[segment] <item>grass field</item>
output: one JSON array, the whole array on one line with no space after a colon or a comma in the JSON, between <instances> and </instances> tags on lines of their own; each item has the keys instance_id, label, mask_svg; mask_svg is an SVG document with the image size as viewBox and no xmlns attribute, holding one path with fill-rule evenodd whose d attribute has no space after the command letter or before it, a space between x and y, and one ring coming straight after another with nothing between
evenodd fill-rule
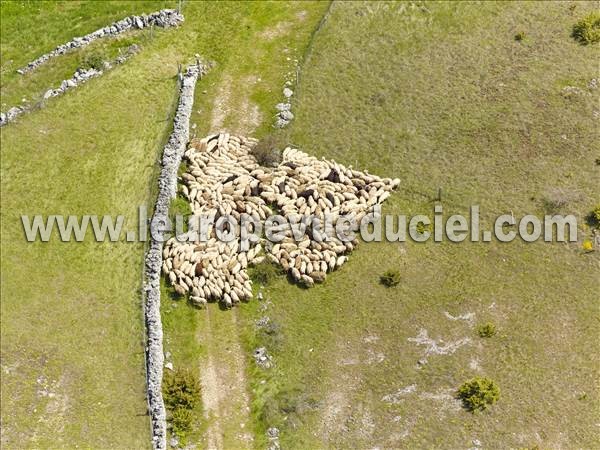
<instances>
[{"instance_id":1,"label":"grass field","mask_svg":"<svg viewBox=\"0 0 600 450\"><path fill-rule=\"evenodd\" d=\"M26 244L21 227L19 214L123 214L135 222L137 205L151 203L159 154L168 131L176 94L177 62L192 62L195 52L218 64L197 89L198 119L205 120L218 93L219 80L227 74L232 84L231 108L238 106L234 87L244 86L246 74L256 73L263 80L246 88L266 126L277 103L290 62L281 50L297 41L294 33L255 46L255 35L307 9L307 18L289 31L308 30L297 36L308 36L322 6L315 4L216 4L189 2L185 7L186 22L181 28L128 35L122 39L140 43L143 51L126 64L49 103L2 130L2 443L8 447L100 447L140 448L149 445L149 427L144 396L143 327L140 293L143 247L137 244L60 243ZM48 87L56 85L76 68L79 54L66 55L47 63L30 76L18 77L12 71L77 34L81 35L131 13L151 12L176 2L115 2L56 3L2 2L2 110L23 98L39 98ZM97 44L100 51L108 52L121 44L109 41ZM63 24L76 22L75 31ZM205 131L210 123L198 122ZM176 326L187 327L184 319ZM176 344L176 332L170 342Z\"/></svg>"},{"instance_id":2,"label":"grass field","mask_svg":"<svg viewBox=\"0 0 600 450\"><path fill-rule=\"evenodd\" d=\"M306 291L281 280L268 287L266 298L273 303L265 312L258 302L241 309L246 322L248 351L263 343L273 352L276 368L268 372L252 368L254 411L259 427L280 426L284 448L409 448L422 447L469 448L479 441L486 448L598 448L598 281L600 277L598 254L583 254L579 244L429 243L364 244L351 256L350 262L319 287ZM328 20L314 42L312 56L304 68L297 113L288 139L310 153L402 180L400 189L384 208L384 212L431 215L438 187L442 187L444 214L467 213L470 204L479 204L488 228L494 215L512 212L518 217L526 213L544 214L544 201L555 186L564 190L570 200L559 212L576 214L583 232L583 217L598 203L599 167L593 162L598 156L598 90L587 89L590 80L598 77L598 46L580 46L569 37L572 24L594 7L588 3L428 3L413 7L403 4L336 3ZM484 414L469 414L454 398L459 384L475 375L491 376L501 387L501 400ZM470 339L452 355L429 355L427 364L418 369L426 349L410 341L424 328L432 339L454 343ZM254 319L267 315L281 328L278 340L253 333ZM379 285L379 276L390 267L401 270L401 285L390 289ZM486 340L477 336L476 325L489 320L497 325L499 334ZM564 96L564 86L576 86L585 92L578 96ZM455 316L474 313L473 320L450 320L445 313ZM513 36L522 30L527 38L519 42Z\"/></svg>"},{"instance_id":3,"label":"grass field","mask_svg":"<svg viewBox=\"0 0 600 450\"><path fill-rule=\"evenodd\" d=\"M176 2L1 2L1 111L26 100L35 104L46 90L72 75L84 53L97 51L108 57L134 42L142 51L125 64L2 128L1 306L2 448L142 448L150 445L144 393L143 326L140 290L144 246L130 243L25 243L20 214L122 214L135 222L137 205L153 203L160 150L168 133L176 98L176 64L192 62L195 53L217 64L197 86L191 133L199 136L221 129L263 137L270 132L283 86L305 54L300 85L294 87L294 123L282 136L309 153L403 180L398 192L386 202L384 212L433 215L434 198L441 186L444 214L467 213L469 205L480 204L484 226L497 214L543 214L557 187L566 200L558 212L577 215L582 239L590 234L582 220L599 201L599 90L587 87L591 79L599 77L599 45L581 46L570 37L572 24L596 6L590 2L529 2L335 3L323 27L310 39L329 4L322 2L184 2L185 23L178 29L135 32L56 59L22 78L14 70L76 35L82 35L126 15L176 6ZM265 287L265 298L226 312L213 305L198 311L163 289L164 346L176 368L197 369L203 384L203 407L188 442L203 448L265 448L267 427L280 427L282 448L499 448L598 448L599 252L583 253L581 242L569 244L481 243L363 243L345 266L316 288L304 291L280 279ZM454 397L459 384L475 375L492 377L501 387L501 400L485 413L469 414ZM413 341L424 329L430 338L457 345L453 355L429 355ZM256 368L250 352L264 344L275 359L275 367L267 371ZM391 289L380 285L379 276L390 267L401 270L401 284ZM498 327L495 337L479 338L476 325L490 321ZM271 335L259 332L254 322L266 315L277 325Z\"/></svg>"}]
</instances>

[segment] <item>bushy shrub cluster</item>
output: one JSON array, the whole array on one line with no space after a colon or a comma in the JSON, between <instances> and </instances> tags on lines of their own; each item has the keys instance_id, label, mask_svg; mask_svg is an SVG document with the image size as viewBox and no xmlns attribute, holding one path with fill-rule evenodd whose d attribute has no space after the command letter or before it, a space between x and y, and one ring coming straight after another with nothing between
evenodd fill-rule
<instances>
[{"instance_id":1,"label":"bushy shrub cluster","mask_svg":"<svg viewBox=\"0 0 600 450\"><path fill-rule=\"evenodd\" d=\"M389 269L380 277L380 281L384 286L389 287L393 287L399 284L400 282L400 272L397 270L393 269Z\"/></svg>"},{"instance_id":2,"label":"bushy shrub cluster","mask_svg":"<svg viewBox=\"0 0 600 450\"><path fill-rule=\"evenodd\" d=\"M600 205L598 205L588 214L586 218L586 222L593 228L600 228Z\"/></svg>"},{"instance_id":3,"label":"bushy shrub cluster","mask_svg":"<svg viewBox=\"0 0 600 450\"><path fill-rule=\"evenodd\" d=\"M475 377L461 385L458 391L458 395L462 400L466 408L472 411L484 410L497 401L500 396L500 390L497 384L491 379L484 377Z\"/></svg>"},{"instance_id":4,"label":"bushy shrub cluster","mask_svg":"<svg viewBox=\"0 0 600 450\"><path fill-rule=\"evenodd\" d=\"M104 65L104 60L102 54L95 52L85 53L80 59L80 63L79 64L80 68L87 69L93 68L97 70L102 70Z\"/></svg>"},{"instance_id":5,"label":"bushy shrub cluster","mask_svg":"<svg viewBox=\"0 0 600 450\"><path fill-rule=\"evenodd\" d=\"M572 32L572 37L579 42L584 45L600 42L600 11L596 10L579 20L573 27Z\"/></svg>"},{"instance_id":6,"label":"bushy shrub cluster","mask_svg":"<svg viewBox=\"0 0 600 450\"><path fill-rule=\"evenodd\" d=\"M477 330L478 333L480 337L487 338L494 336L496 333L496 327L493 323L489 322L486 323L478 325Z\"/></svg>"},{"instance_id":7,"label":"bushy shrub cluster","mask_svg":"<svg viewBox=\"0 0 600 450\"><path fill-rule=\"evenodd\" d=\"M283 144L279 135L271 134L261 140L252 148L251 153L257 160L257 161L261 166L270 167L276 167L282 160L282 153L285 146Z\"/></svg>"},{"instance_id":8,"label":"bushy shrub cluster","mask_svg":"<svg viewBox=\"0 0 600 450\"><path fill-rule=\"evenodd\" d=\"M281 274L281 269L268 260L256 265L251 272L252 279L256 282L261 284L266 285L270 283L277 277Z\"/></svg>"},{"instance_id":9,"label":"bushy shrub cluster","mask_svg":"<svg viewBox=\"0 0 600 450\"><path fill-rule=\"evenodd\" d=\"M195 416L194 409L198 406L201 399L201 388L199 380L196 374L192 371L179 369L175 371L166 371L163 382L163 393L166 406L170 409L171 413L170 421L172 428L172 432L177 436L182 437L192 429Z\"/></svg>"}]
</instances>

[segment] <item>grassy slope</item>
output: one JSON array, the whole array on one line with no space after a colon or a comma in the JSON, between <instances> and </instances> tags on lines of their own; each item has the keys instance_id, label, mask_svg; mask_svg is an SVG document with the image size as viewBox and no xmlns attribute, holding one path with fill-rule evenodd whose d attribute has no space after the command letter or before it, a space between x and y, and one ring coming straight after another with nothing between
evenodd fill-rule
<instances>
[{"instance_id":1,"label":"grassy slope","mask_svg":"<svg viewBox=\"0 0 600 450\"><path fill-rule=\"evenodd\" d=\"M597 447L596 425L598 402L598 257L581 253L581 245L515 244L478 244L365 244L352 255L350 263L320 286L306 292L280 280L266 290L273 305L265 313L281 325L283 342L272 348L277 367L268 373L253 369L254 411L261 427L280 425L284 447L468 447L477 438L486 446ZM598 47L580 47L569 38L570 25L593 6L579 3L572 12L568 3L468 4L430 3L425 10L386 5L338 4L316 40L310 62L305 67L291 140L306 151L403 180L400 190L384 208L388 213L433 213L433 198L439 185L444 188L444 213L467 213L469 204L480 204L485 219L504 212L544 214L541 205L545 193L555 185L575 194L563 211L582 218L598 201L598 170L593 149L600 136L593 112L598 106L598 91L568 99L560 94L566 84L586 89L588 80L598 77ZM500 384L503 398L488 413L472 415L455 407L451 397L458 385L475 374L490 376ZM406 340L423 329L448 343L468 336L473 342L450 356L431 356L425 368L415 368L424 350ZM482 341L468 322L447 320L444 311L455 315L475 312L475 323L491 320L500 328L497 337ZM243 307L249 349L269 341L253 335L253 320L263 315L257 302ZM378 276L391 266L402 271L402 284L391 291L378 284ZM414 383L417 391L393 406L382 402L382 397ZM522 29L528 37L520 44L512 36Z\"/></svg>"},{"instance_id":2,"label":"grassy slope","mask_svg":"<svg viewBox=\"0 0 600 450\"><path fill-rule=\"evenodd\" d=\"M143 335L139 293L143 246L130 244L100 245L91 242L32 244L24 243L19 214L48 214L121 213L134 220L137 206L152 198L157 157L170 122L166 119L175 98L175 75L178 61L189 61L196 52L218 63L206 80L206 97L199 93L198 110L209 111L213 87L228 68L232 75L258 71L264 82L250 89L267 124L275 103L279 101L286 55L277 53L281 46L296 42L294 38L262 47L255 46L256 33L297 11L297 6L282 4L217 4L189 2L185 8L186 22L179 30L156 31L153 38L137 37L144 50L125 65L50 103L45 107L2 129L2 366L2 401L3 445L60 446L140 447L148 444L148 422L145 413L142 340ZM147 12L165 6L165 1L152 4L93 2L80 4L50 4L39 10L37 4L2 3L2 102L37 94L58 83L76 67L77 55L61 57L39 69L38 73L21 78L12 75L13 69L71 37L63 23L75 20L80 24L77 34L82 34L131 12ZM37 391L47 378L53 398L43 397ZM321 6L305 4L312 17L318 17ZM193 327L189 308L182 328ZM199 129L207 130L206 122L199 122ZM171 342L177 349L175 333Z\"/></svg>"}]
</instances>

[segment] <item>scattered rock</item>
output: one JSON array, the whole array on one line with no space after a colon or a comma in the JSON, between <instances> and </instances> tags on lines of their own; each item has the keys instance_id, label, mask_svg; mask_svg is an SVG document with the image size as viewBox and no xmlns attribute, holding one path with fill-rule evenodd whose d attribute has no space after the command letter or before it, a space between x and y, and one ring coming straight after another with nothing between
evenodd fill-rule
<instances>
[{"instance_id":1,"label":"scattered rock","mask_svg":"<svg viewBox=\"0 0 600 450\"><path fill-rule=\"evenodd\" d=\"M290 88L286 87L283 90L283 95L287 98L288 98L292 97L293 93L293 92Z\"/></svg>"},{"instance_id":2,"label":"scattered rock","mask_svg":"<svg viewBox=\"0 0 600 450\"><path fill-rule=\"evenodd\" d=\"M264 369L272 368L272 358L267 352L266 347L260 347L254 350L253 356L258 366Z\"/></svg>"},{"instance_id":3,"label":"scattered rock","mask_svg":"<svg viewBox=\"0 0 600 450\"><path fill-rule=\"evenodd\" d=\"M164 367L169 370L173 371L174 370L173 368L173 364L172 362L168 362L166 363L165 363Z\"/></svg>"},{"instance_id":4,"label":"scattered rock","mask_svg":"<svg viewBox=\"0 0 600 450\"><path fill-rule=\"evenodd\" d=\"M276 427L269 427L267 431L267 437L270 439L277 439L279 438L280 430Z\"/></svg>"},{"instance_id":5,"label":"scattered rock","mask_svg":"<svg viewBox=\"0 0 600 450\"><path fill-rule=\"evenodd\" d=\"M408 338L408 342L414 342L418 345L422 345L426 346L425 357L433 354L444 355L452 354L461 347L471 342L470 338L464 338L457 341L444 344L444 341L440 339L439 341L429 338L428 333L426 329L421 329L416 338Z\"/></svg>"},{"instance_id":6,"label":"scattered rock","mask_svg":"<svg viewBox=\"0 0 600 450\"><path fill-rule=\"evenodd\" d=\"M444 315L450 320L455 321L461 320L466 321L472 324L475 318L475 313L471 312L456 316L451 315L448 311L444 311Z\"/></svg>"},{"instance_id":7,"label":"scattered rock","mask_svg":"<svg viewBox=\"0 0 600 450\"><path fill-rule=\"evenodd\" d=\"M44 100L61 95L67 91L67 90L75 88L91 79L102 75L105 71L92 68L78 68L70 79L63 80L58 88L54 89L50 89L45 92L43 96ZM17 114L8 114L15 108L12 108L4 115L2 120L0 120L0 127L12 121L18 116L30 110L29 107L24 106L22 107L18 107L19 111ZM133 44L127 48L128 50L126 54L118 56L114 62L116 64L121 64L123 63L139 51L139 45ZM113 66L110 62L106 61L103 64L104 70L110 70Z\"/></svg>"},{"instance_id":8,"label":"scattered rock","mask_svg":"<svg viewBox=\"0 0 600 450\"><path fill-rule=\"evenodd\" d=\"M270 322L270 318L268 316L264 316L262 317L256 321L256 325L259 329L260 328L267 326Z\"/></svg>"},{"instance_id":9,"label":"scattered rock","mask_svg":"<svg viewBox=\"0 0 600 450\"><path fill-rule=\"evenodd\" d=\"M387 403L396 404L400 403L405 397L412 393L416 392L417 384L412 384L400 389L395 393L386 395L382 397L382 401Z\"/></svg>"}]
</instances>

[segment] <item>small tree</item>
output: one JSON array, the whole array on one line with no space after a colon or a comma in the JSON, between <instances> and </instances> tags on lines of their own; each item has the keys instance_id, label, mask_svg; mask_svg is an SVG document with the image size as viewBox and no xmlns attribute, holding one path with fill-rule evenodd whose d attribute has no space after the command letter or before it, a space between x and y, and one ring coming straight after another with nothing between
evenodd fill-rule
<instances>
[{"instance_id":1,"label":"small tree","mask_svg":"<svg viewBox=\"0 0 600 450\"><path fill-rule=\"evenodd\" d=\"M497 384L491 379L483 377L476 377L462 384L458 390L458 395L462 400L466 408L473 412L480 410L485 410L489 406L495 403L499 398L500 394L500 390Z\"/></svg>"}]
</instances>

